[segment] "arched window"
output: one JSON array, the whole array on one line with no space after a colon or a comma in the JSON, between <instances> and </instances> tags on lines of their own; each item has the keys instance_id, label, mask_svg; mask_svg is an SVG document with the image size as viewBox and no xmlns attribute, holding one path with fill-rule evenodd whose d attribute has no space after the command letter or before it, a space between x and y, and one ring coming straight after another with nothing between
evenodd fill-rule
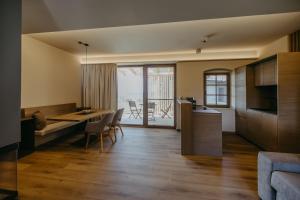
<instances>
[{"instance_id":1,"label":"arched window","mask_svg":"<svg viewBox=\"0 0 300 200\"><path fill-rule=\"evenodd\" d=\"M210 107L218 107L229 108L230 106L230 71L226 69L216 69L212 70L209 70L204 72L204 105Z\"/></svg>"}]
</instances>

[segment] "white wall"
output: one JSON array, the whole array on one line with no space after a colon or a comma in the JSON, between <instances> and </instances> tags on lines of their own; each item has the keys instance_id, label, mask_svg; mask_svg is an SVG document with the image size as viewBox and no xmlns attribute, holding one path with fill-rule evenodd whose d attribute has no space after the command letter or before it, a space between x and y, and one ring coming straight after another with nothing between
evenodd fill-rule
<instances>
[{"instance_id":1,"label":"white wall","mask_svg":"<svg viewBox=\"0 0 300 200\"><path fill-rule=\"evenodd\" d=\"M34 39L29 36L23 35L22 38L22 71L21 94L21 107L31 107L75 102L79 105L81 100L80 89L81 85L80 72L80 64L78 58L69 53L46 44Z\"/></svg>"},{"instance_id":2,"label":"white wall","mask_svg":"<svg viewBox=\"0 0 300 200\"><path fill-rule=\"evenodd\" d=\"M204 92L204 84L203 75L206 70L218 68L222 68L232 70L231 77L231 108L222 108L216 109L222 112L222 131L233 132L235 131L235 113L234 109L235 105L235 79L233 70L237 67L253 62L253 60L227 60L225 61L209 61L181 62L177 63L177 97L185 96L192 96L196 98L197 104L203 104Z\"/></svg>"}]
</instances>

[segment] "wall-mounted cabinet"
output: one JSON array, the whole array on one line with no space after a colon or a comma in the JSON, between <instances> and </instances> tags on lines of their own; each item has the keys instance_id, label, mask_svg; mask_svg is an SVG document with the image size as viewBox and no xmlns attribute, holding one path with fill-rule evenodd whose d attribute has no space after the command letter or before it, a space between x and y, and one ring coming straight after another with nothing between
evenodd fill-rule
<instances>
[{"instance_id":1,"label":"wall-mounted cabinet","mask_svg":"<svg viewBox=\"0 0 300 200\"><path fill-rule=\"evenodd\" d=\"M299 107L300 103L300 97L299 93L300 89L300 52L295 52L291 53L279 53L278 55L244 66L240 67L235 70L236 80L236 132L259 146L265 150L272 151L291 152L300 153L300 136L299 132L300 128L300 111Z\"/></svg>"},{"instance_id":2,"label":"wall-mounted cabinet","mask_svg":"<svg viewBox=\"0 0 300 200\"><path fill-rule=\"evenodd\" d=\"M255 86L266 86L277 85L277 61L276 57L272 57L267 60L253 64L255 75Z\"/></svg>"}]
</instances>

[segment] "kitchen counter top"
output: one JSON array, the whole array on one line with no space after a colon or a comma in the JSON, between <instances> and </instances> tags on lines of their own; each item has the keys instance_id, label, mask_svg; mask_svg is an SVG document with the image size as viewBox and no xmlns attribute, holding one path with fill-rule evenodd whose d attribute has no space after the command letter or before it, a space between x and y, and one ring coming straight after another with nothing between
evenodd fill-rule
<instances>
[{"instance_id":1,"label":"kitchen counter top","mask_svg":"<svg viewBox=\"0 0 300 200\"><path fill-rule=\"evenodd\" d=\"M210 109L197 109L192 111L194 112L192 113L198 113L213 114L220 114L222 113L216 110Z\"/></svg>"},{"instance_id":2,"label":"kitchen counter top","mask_svg":"<svg viewBox=\"0 0 300 200\"><path fill-rule=\"evenodd\" d=\"M267 113L277 115L277 111L275 110L262 109L258 108L247 108L250 110L254 110L255 111Z\"/></svg>"}]
</instances>

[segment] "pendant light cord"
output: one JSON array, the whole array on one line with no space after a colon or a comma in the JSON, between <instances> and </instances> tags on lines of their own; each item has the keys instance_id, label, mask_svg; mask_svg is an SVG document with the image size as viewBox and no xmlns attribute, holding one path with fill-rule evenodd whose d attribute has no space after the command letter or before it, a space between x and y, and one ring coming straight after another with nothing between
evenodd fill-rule
<instances>
[{"instance_id":1,"label":"pendant light cord","mask_svg":"<svg viewBox=\"0 0 300 200\"><path fill-rule=\"evenodd\" d=\"M81 45L85 46L85 64L86 68L88 64L87 57L88 50L89 44L87 43L83 43L85 42L78 41L78 44ZM84 81L82 76L81 81L81 106L84 106L84 102L83 98L84 100L84 94L83 83Z\"/></svg>"}]
</instances>

